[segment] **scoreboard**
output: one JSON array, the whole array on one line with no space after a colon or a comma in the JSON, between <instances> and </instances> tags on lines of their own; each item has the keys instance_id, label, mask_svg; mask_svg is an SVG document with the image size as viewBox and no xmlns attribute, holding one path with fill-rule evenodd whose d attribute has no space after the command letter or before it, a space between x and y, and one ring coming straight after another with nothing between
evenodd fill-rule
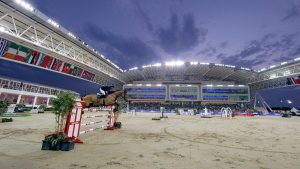
<instances>
[{"instance_id":1,"label":"scoreboard","mask_svg":"<svg viewBox=\"0 0 300 169\"><path fill-rule=\"evenodd\" d=\"M169 97L170 101L194 101L198 100L199 86L197 85L169 85Z\"/></svg>"},{"instance_id":2,"label":"scoreboard","mask_svg":"<svg viewBox=\"0 0 300 169\"><path fill-rule=\"evenodd\" d=\"M202 86L201 89L202 94L201 94L203 102L204 101L208 101L227 102L249 102L250 97L249 90L249 86L239 85L237 86Z\"/></svg>"},{"instance_id":3,"label":"scoreboard","mask_svg":"<svg viewBox=\"0 0 300 169\"><path fill-rule=\"evenodd\" d=\"M166 98L166 90L167 92L166 86L162 85L160 86L150 85L152 86L141 85L137 85L133 86L129 85L125 85L123 88L127 90L128 99L131 100L165 100Z\"/></svg>"}]
</instances>

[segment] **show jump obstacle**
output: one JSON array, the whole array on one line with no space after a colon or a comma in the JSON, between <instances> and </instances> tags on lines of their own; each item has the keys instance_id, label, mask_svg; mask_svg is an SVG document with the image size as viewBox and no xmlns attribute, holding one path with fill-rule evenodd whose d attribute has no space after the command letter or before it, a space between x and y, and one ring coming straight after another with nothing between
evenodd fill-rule
<instances>
[{"instance_id":1,"label":"show jump obstacle","mask_svg":"<svg viewBox=\"0 0 300 169\"><path fill-rule=\"evenodd\" d=\"M221 116L225 118L229 118L232 119L233 115L233 114L232 110L228 107L227 108L223 107L222 106L221 112Z\"/></svg>"},{"instance_id":2,"label":"show jump obstacle","mask_svg":"<svg viewBox=\"0 0 300 169\"><path fill-rule=\"evenodd\" d=\"M75 100L75 106L68 115L66 125L65 132L68 137L74 137L76 143L83 143L79 138L80 135L104 128L104 130L113 130L114 128L114 115L113 111L114 107L112 106L107 106L95 112L106 111L108 111L108 114L88 115L83 115L83 102L79 100ZM98 119L95 121L82 121L85 119ZM83 129L87 126L95 126L94 128L90 128L85 130Z\"/></svg>"}]
</instances>

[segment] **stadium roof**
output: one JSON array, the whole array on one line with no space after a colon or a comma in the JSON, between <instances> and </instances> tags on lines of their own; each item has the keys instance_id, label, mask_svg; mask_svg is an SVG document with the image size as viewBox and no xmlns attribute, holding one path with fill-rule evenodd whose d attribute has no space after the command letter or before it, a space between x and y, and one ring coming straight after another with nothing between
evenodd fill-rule
<instances>
[{"instance_id":1,"label":"stadium roof","mask_svg":"<svg viewBox=\"0 0 300 169\"><path fill-rule=\"evenodd\" d=\"M40 11L32 6L31 4L23 0L3 0L5 3L17 9L29 17L30 17L35 20L39 23L45 25L43 26L52 27L52 30L59 34L60 34L72 41L78 45L79 45L94 55L100 58L108 64L111 65L121 72L123 71L119 66L115 64L102 54L89 45L85 42L81 40L78 36L75 35L70 31L65 28L57 22Z\"/></svg>"},{"instance_id":2,"label":"stadium roof","mask_svg":"<svg viewBox=\"0 0 300 169\"><path fill-rule=\"evenodd\" d=\"M300 74L300 57L295 58L295 59L283 62L277 65L273 65L267 68L264 68L260 70L255 70L247 68L230 65L218 64L210 63L192 62L174 61L172 62L158 63L150 65L146 65L139 67L135 67L124 71L125 78L125 82L130 83L134 81L149 81L153 80L164 81L225 81L231 81L237 84L242 84L257 83L261 81L271 80L275 79L295 76Z\"/></svg>"},{"instance_id":3,"label":"stadium roof","mask_svg":"<svg viewBox=\"0 0 300 169\"><path fill-rule=\"evenodd\" d=\"M188 82L195 81L232 81L238 84L244 84L257 75L257 72L248 68L241 67L237 67L232 65L216 64L210 63L192 62L174 61L172 62L166 62L163 64L159 63L151 65L146 65L141 67L137 67L124 71L125 78L127 83L135 81L151 80L156 81L154 80L161 81L190 81Z\"/></svg>"}]
</instances>

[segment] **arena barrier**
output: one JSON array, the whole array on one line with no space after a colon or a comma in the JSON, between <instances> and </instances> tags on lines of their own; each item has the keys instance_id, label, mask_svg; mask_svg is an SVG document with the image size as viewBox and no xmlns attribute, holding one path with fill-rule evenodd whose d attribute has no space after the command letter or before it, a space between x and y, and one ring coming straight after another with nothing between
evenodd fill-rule
<instances>
[{"instance_id":1,"label":"arena barrier","mask_svg":"<svg viewBox=\"0 0 300 169\"><path fill-rule=\"evenodd\" d=\"M194 115L194 110L192 109L178 109L179 114L182 115Z\"/></svg>"},{"instance_id":2,"label":"arena barrier","mask_svg":"<svg viewBox=\"0 0 300 169\"><path fill-rule=\"evenodd\" d=\"M112 106L98 108L96 109L96 113L102 111L106 111L109 113L105 114L87 115L83 115L83 102L79 100L75 100L75 106L68 115L66 125L65 132L68 137L74 137L76 143L83 143L79 138L80 135L83 134L95 131L100 129L109 130L113 130L114 128L114 115L113 111L114 107ZM87 126L95 126L95 127L87 129L83 129ZM92 119L98 119L94 121L88 121ZM90 119L88 120L83 120L85 119Z\"/></svg>"}]
</instances>

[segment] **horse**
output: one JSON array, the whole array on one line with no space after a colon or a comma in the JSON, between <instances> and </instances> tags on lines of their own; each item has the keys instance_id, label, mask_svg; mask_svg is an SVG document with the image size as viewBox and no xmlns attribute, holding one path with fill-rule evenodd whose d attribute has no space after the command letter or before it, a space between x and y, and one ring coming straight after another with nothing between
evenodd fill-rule
<instances>
[{"instance_id":1,"label":"horse","mask_svg":"<svg viewBox=\"0 0 300 169\"><path fill-rule=\"evenodd\" d=\"M105 106L110 106L114 105L116 110L117 106L116 100L120 97L123 97L127 102L127 94L126 90L122 91L121 89L120 91L116 91L112 93L107 95L105 98L101 98L99 99L97 98L97 94L91 94L87 95L81 99L84 101L84 108L94 107Z\"/></svg>"}]
</instances>

